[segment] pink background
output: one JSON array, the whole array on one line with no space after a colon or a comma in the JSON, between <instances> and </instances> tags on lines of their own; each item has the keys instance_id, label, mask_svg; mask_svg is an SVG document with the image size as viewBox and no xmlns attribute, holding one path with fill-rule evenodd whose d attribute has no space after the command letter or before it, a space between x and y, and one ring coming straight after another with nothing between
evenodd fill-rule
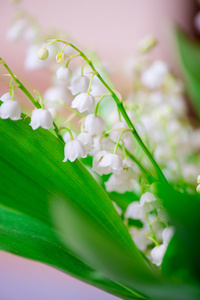
<instances>
[{"instance_id":1,"label":"pink background","mask_svg":"<svg viewBox=\"0 0 200 300\"><path fill-rule=\"evenodd\" d=\"M41 25L46 28L54 25L58 28L65 30L84 48L88 48L94 50L102 59L108 63L115 73L114 79L119 91L123 92L126 88L127 82L123 75L123 65L127 57L134 55L137 41L148 34L152 34L159 38L159 45L153 52L153 57L166 59L175 67L173 55L174 51L170 43L169 34L169 26L174 20L182 25L188 32L192 33L192 25L195 8L196 8L195 1L189 0L128 0L124 1L120 0L75 0L71 1L59 0L55 1L51 0L24 0L23 7L37 17ZM115 297L107 294L80 282L54 269L39 263L33 262L2 252L0 254L0 299L3 300L37 300L91 299L115 299ZM9 65L23 82L30 87L37 90L42 91L47 87L49 78L45 71L25 73L23 66L23 62L25 54L25 46L22 42L14 44L10 44L5 38L6 31L11 21L13 13L13 8L9 2L5 0L0 0L0 8L1 14L0 23L1 37L0 56L7 61ZM0 84L0 95L6 90L2 83Z\"/></svg>"}]
</instances>

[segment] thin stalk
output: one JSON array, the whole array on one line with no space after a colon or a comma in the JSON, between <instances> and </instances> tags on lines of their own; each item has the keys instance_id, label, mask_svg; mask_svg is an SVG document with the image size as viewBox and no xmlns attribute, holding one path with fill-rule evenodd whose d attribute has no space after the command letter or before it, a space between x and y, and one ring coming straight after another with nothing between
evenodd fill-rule
<instances>
[{"instance_id":1,"label":"thin stalk","mask_svg":"<svg viewBox=\"0 0 200 300\"><path fill-rule=\"evenodd\" d=\"M112 89L104 80L99 73L98 73L93 64L84 53L75 46L72 44L59 39L57 40L53 40L50 42L60 42L66 44L70 46L78 52L88 64L95 73L96 71L96 75L102 83L107 89L111 94L111 95L115 102L123 117L130 129L132 129L132 133L134 136L136 140L144 152L155 169L157 173L158 177L164 184L168 184L167 180L164 175L162 171L157 163L146 146L145 145L137 132L128 115L123 105L123 104Z\"/></svg>"},{"instance_id":2,"label":"thin stalk","mask_svg":"<svg viewBox=\"0 0 200 300\"><path fill-rule=\"evenodd\" d=\"M26 88L21 82L13 73L5 62L1 57L0 60L0 64L4 64L3 65L9 73L13 79L17 84L18 86L23 92L31 101L36 108L41 108L41 106L34 98ZM54 121L53 123L55 128L54 130L58 138L63 142L63 139L59 132L59 130Z\"/></svg>"}]
</instances>

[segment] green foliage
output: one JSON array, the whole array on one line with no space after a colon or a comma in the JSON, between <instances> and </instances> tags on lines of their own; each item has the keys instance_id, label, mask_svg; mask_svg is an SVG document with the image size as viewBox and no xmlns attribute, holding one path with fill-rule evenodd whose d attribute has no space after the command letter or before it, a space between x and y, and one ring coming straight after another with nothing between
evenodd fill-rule
<instances>
[{"instance_id":1,"label":"green foliage","mask_svg":"<svg viewBox=\"0 0 200 300\"><path fill-rule=\"evenodd\" d=\"M116 212L110 199L107 194L79 161L63 163L63 143L49 132L41 128L35 131L30 128L27 119L23 121L0 120L0 143L1 147L0 156L1 182L0 191L1 195L0 214L0 249L48 264L72 275L78 278L124 299L142 299L185 300L189 299L194 300L199 299L199 290L193 283L189 284L182 280L177 283L162 278L137 249L121 219ZM183 223L185 216L180 215L179 221L188 228L190 222ZM168 207L172 216L177 214L172 205ZM193 226L187 230L189 235L194 228Z\"/></svg>"},{"instance_id":2,"label":"green foliage","mask_svg":"<svg viewBox=\"0 0 200 300\"><path fill-rule=\"evenodd\" d=\"M103 231L109 232L110 240L120 245L123 250L129 251L133 251L137 259L135 268L140 272L151 272L143 261L142 257L132 241L126 229L107 195L78 160L72 164L71 162L63 163L63 151L64 145L54 136L50 132L40 129L33 132L26 119L26 121L22 121L0 120L0 143L1 147L0 158L1 180L0 230L1 234L0 245L1 249L7 251L29 258L43 262L60 269L87 282L99 287L124 299L137 299L133 290L129 291L127 288L105 277L97 270L83 261L83 260L71 251L67 245L59 241L59 235L54 226L49 208L49 202L57 197L61 198L63 202L69 202L76 211L80 212L84 215Z\"/></svg>"},{"instance_id":3,"label":"green foliage","mask_svg":"<svg viewBox=\"0 0 200 300\"><path fill-rule=\"evenodd\" d=\"M186 88L189 95L193 104L194 108L200 118L200 43L193 40L186 35L181 29L177 28L176 27L174 31L175 35L176 43L179 55L180 61L182 66L185 79Z\"/></svg>"}]
</instances>

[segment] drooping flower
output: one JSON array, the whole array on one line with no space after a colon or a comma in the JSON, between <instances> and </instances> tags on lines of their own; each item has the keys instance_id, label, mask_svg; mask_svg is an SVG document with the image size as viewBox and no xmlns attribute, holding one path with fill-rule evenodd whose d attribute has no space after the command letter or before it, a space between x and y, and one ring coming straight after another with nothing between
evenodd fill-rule
<instances>
[{"instance_id":1,"label":"drooping flower","mask_svg":"<svg viewBox=\"0 0 200 300\"><path fill-rule=\"evenodd\" d=\"M161 207L161 200L156 197L153 193L147 192L143 194L140 199L140 207L142 207L144 211L145 212L149 212L155 209L157 209Z\"/></svg>"},{"instance_id":2,"label":"drooping flower","mask_svg":"<svg viewBox=\"0 0 200 300\"><path fill-rule=\"evenodd\" d=\"M46 60L48 58L49 54L49 53L48 49L44 48L41 48L38 52L37 54L38 58L42 60Z\"/></svg>"},{"instance_id":3,"label":"drooping flower","mask_svg":"<svg viewBox=\"0 0 200 300\"><path fill-rule=\"evenodd\" d=\"M76 160L76 158L80 157L85 158L87 156L87 152L83 144L78 140L72 140L67 143L66 144L64 150L65 157L63 161L64 162L66 162L68 160L72 162Z\"/></svg>"},{"instance_id":4,"label":"drooping flower","mask_svg":"<svg viewBox=\"0 0 200 300\"><path fill-rule=\"evenodd\" d=\"M71 137L69 132L68 131L66 132L65 133L63 137L64 142L67 143L70 141L71 141ZM76 139L77 136L75 132L73 131L71 131L73 138L74 139Z\"/></svg>"},{"instance_id":5,"label":"drooping flower","mask_svg":"<svg viewBox=\"0 0 200 300\"><path fill-rule=\"evenodd\" d=\"M50 128L54 129L55 128L53 124L53 118L50 112L47 110L41 108L34 111L33 112L31 118L31 123L29 125L33 128L31 129L35 130L39 127L41 127L45 129L50 129Z\"/></svg>"},{"instance_id":6,"label":"drooping flower","mask_svg":"<svg viewBox=\"0 0 200 300\"><path fill-rule=\"evenodd\" d=\"M85 112L83 111L88 111L88 113L91 113L94 109L95 104L95 100L93 96L86 93L82 93L78 95L77 95L72 102L71 107L73 108L75 108L81 113Z\"/></svg>"},{"instance_id":7,"label":"drooping flower","mask_svg":"<svg viewBox=\"0 0 200 300\"><path fill-rule=\"evenodd\" d=\"M160 266L163 260L164 255L166 251L167 247L167 246L163 244L158 246L157 246L152 249L150 253L152 261L152 263L158 266Z\"/></svg>"},{"instance_id":8,"label":"drooping flower","mask_svg":"<svg viewBox=\"0 0 200 300\"><path fill-rule=\"evenodd\" d=\"M140 206L138 201L133 201L135 202L130 203L127 208L125 216L127 217L125 218L130 218L138 220L140 220L144 219L144 213Z\"/></svg>"},{"instance_id":9,"label":"drooping flower","mask_svg":"<svg viewBox=\"0 0 200 300\"><path fill-rule=\"evenodd\" d=\"M93 136L94 135L101 135L105 129L106 123L99 115L95 116L94 114L90 114L85 118L84 127L85 131L89 133L89 134Z\"/></svg>"},{"instance_id":10,"label":"drooping flower","mask_svg":"<svg viewBox=\"0 0 200 300\"><path fill-rule=\"evenodd\" d=\"M13 42L18 40L21 36L22 37L24 30L26 26L26 25L23 19L18 19L18 20L14 22L7 32L7 38L8 40Z\"/></svg>"},{"instance_id":11,"label":"drooping flower","mask_svg":"<svg viewBox=\"0 0 200 300\"><path fill-rule=\"evenodd\" d=\"M88 89L90 80L88 77L84 76L77 76L72 79L71 84L69 88L71 91L72 95L75 95L79 93L86 93Z\"/></svg>"},{"instance_id":12,"label":"drooping flower","mask_svg":"<svg viewBox=\"0 0 200 300\"><path fill-rule=\"evenodd\" d=\"M18 102L14 100L6 100L0 107L0 118L2 119L6 119L10 118L12 120L20 120L21 118L21 110L20 106Z\"/></svg>"},{"instance_id":13,"label":"drooping flower","mask_svg":"<svg viewBox=\"0 0 200 300\"><path fill-rule=\"evenodd\" d=\"M0 100L3 102L9 101L7 100L12 100L12 95L9 94L11 93L6 93L4 94L0 97ZM13 100L17 101L17 98L14 94L14 99Z\"/></svg>"},{"instance_id":14,"label":"drooping flower","mask_svg":"<svg viewBox=\"0 0 200 300\"><path fill-rule=\"evenodd\" d=\"M123 163L121 158L119 155L110 153L109 152L105 154L99 163L98 168L98 172L100 175L104 174L108 174L112 173L119 174L122 172L123 168Z\"/></svg>"},{"instance_id":15,"label":"drooping flower","mask_svg":"<svg viewBox=\"0 0 200 300\"><path fill-rule=\"evenodd\" d=\"M70 68L62 66L62 67L59 68L56 73L57 79L61 81L69 81L72 75L72 72Z\"/></svg>"},{"instance_id":16,"label":"drooping flower","mask_svg":"<svg viewBox=\"0 0 200 300\"><path fill-rule=\"evenodd\" d=\"M65 57L64 53L63 52L60 52L56 55L56 59L57 63L60 63L64 61Z\"/></svg>"},{"instance_id":17,"label":"drooping flower","mask_svg":"<svg viewBox=\"0 0 200 300\"><path fill-rule=\"evenodd\" d=\"M155 61L148 69L144 71L142 75L141 80L144 85L145 86L150 89L154 89L160 87L162 84L166 75L168 74L168 68L166 64L162 61Z\"/></svg>"},{"instance_id":18,"label":"drooping flower","mask_svg":"<svg viewBox=\"0 0 200 300\"><path fill-rule=\"evenodd\" d=\"M77 137L77 140L81 141L82 143L88 152L91 148L93 143L93 139L92 139L91 135L87 134L89 133L84 132L80 133Z\"/></svg>"}]
</instances>

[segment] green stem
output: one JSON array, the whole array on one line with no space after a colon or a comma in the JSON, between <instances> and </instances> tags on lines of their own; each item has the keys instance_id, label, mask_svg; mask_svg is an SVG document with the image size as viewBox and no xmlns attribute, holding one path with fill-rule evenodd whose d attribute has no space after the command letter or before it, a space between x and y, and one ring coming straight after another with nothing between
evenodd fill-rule
<instances>
[{"instance_id":1,"label":"green stem","mask_svg":"<svg viewBox=\"0 0 200 300\"><path fill-rule=\"evenodd\" d=\"M92 77L91 77L89 85L87 94L89 95L91 90L91 87L93 79L96 74L92 74Z\"/></svg>"},{"instance_id":2,"label":"green stem","mask_svg":"<svg viewBox=\"0 0 200 300\"><path fill-rule=\"evenodd\" d=\"M114 150L114 154L118 153L117 152L118 147L121 139L124 133L128 131L133 131L130 129L127 129L123 130L123 131L120 135L118 139Z\"/></svg>"},{"instance_id":3,"label":"green stem","mask_svg":"<svg viewBox=\"0 0 200 300\"><path fill-rule=\"evenodd\" d=\"M148 213L146 213L146 218L152 234L152 236L151 240L154 241L155 245L158 246L160 245L158 241L154 231L152 225L149 220Z\"/></svg>"},{"instance_id":4,"label":"green stem","mask_svg":"<svg viewBox=\"0 0 200 300\"><path fill-rule=\"evenodd\" d=\"M60 130L67 130L69 132L71 140L74 140L74 138L71 130L67 128L63 128Z\"/></svg>"},{"instance_id":5,"label":"green stem","mask_svg":"<svg viewBox=\"0 0 200 300\"><path fill-rule=\"evenodd\" d=\"M81 76L83 76L84 68L87 63L86 61L85 61L82 66L81 71Z\"/></svg>"},{"instance_id":6,"label":"green stem","mask_svg":"<svg viewBox=\"0 0 200 300\"><path fill-rule=\"evenodd\" d=\"M70 57L67 62L65 67L67 68L69 64L69 62L70 62L72 58L80 56L80 54L75 54L71 56Z\"/></svg>"},{"instance_id":7,"label":"green stem","mask_svg":"<svg viewBox=\"0 0 200 300\"><path fill-rule=\"evenodd\" d=\"M0 60L0 64L4 64L3 65L9 73L13 79L18 85L18 86L22 91L31 101L35 107L39 109L40 107L41 109L41 106L34 98L26 88L21 82L13 73L5 62L1 57ZM54 130L58 138L63 142L62 136L60 135L59 130L57 126L54 121L54 123L53 123L55 128Z\"/></svg>"},{"instance_id":8,"label":"green stem","mask_svg":"<svg viewBox=\"0 0 200 300\"><path fill-rule=\"evenodd\" d=\"M102 83L107 89L111 94L112 97L115 101L117 106L130 129L132 129L132 133L134 136L136 140L144 152L155 169L157 173L158 177L164 184L168 184L167 180L164 175L162 171L157 163L146 146L145 145L137 132L128 115L123 105L123 104L111 88L104 80L99 73L98 73L93 64L84 53L75 46L72 44L64 41L62 40L57 39L50 41L53 42L60 42L66 44L70 46L78 52L88 64L95 73L96 71L96 75Z\"/></svg>"},{"instance_id":9,"label":"green stem","mask_svg":"<svg viewBox=\"0 0 200 300\"><path fill-rule=\"evenodd\" d=\"M106 96L110 96L109 92L108 94L104 94L99 100L95 108L95 117L97 117L98 109L101 102Z\"/></svg>"}]
</instances>

